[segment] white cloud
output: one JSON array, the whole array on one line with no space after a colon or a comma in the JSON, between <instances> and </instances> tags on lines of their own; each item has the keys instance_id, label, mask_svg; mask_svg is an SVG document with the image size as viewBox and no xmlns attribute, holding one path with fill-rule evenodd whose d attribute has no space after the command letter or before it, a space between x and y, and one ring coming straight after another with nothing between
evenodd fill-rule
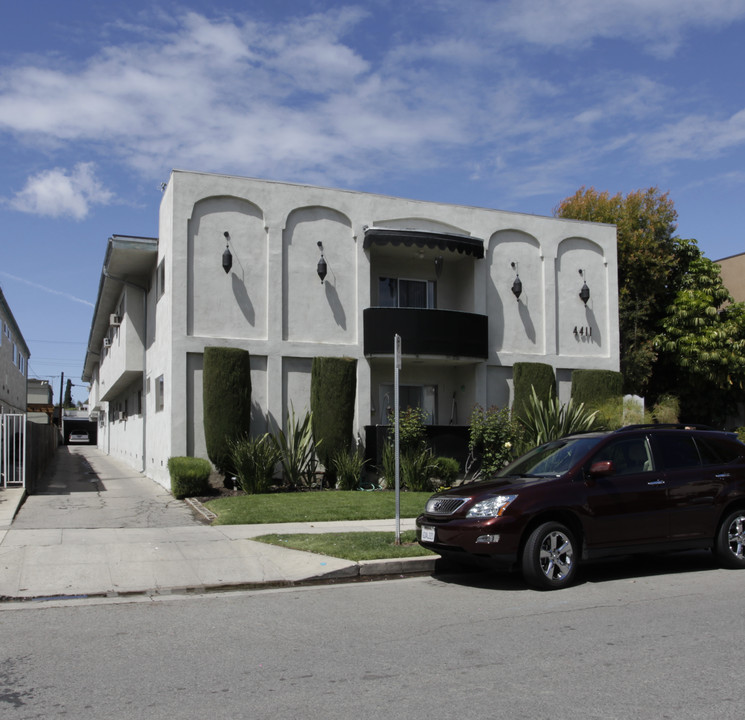
<instances>
[{"instance_id":1,"label":"white cloud","mask_svg":"<svg viewBox=\"0 0 745 720\"><path fill-rule=\"evenodd\" d=\"M58 296L89 307L94 307L94 303L76 296L68 292L57 290L15 275L0 270L0 275L42 291Z\"/></svg>"},{"instance_id":2,"label":"white cloud","mask_svg":"<svg viewBox=\"0 0 745 720\"><path fill-rule=\"evenodd\" d=\"M461 9L464 3L479 17L482 30L502 38L504 42L523 41L550 48L581 48L600 39L623 39L638 45L643 52L667 58L677 50L685 34L717 27L745 18L745 4L740 0L509 0L495 4L488 0L445 0L445 4L457 3Z\"/></svg>"},{"instance_id":3,"label":"white cloud","mask_svg":"<svg viewBox=\"0 0 745 720\"><path fill-rule=\"evenodd\" d=\"M555 50L580 48L606 38L622 38L659 52L671 50L685 33L745 17L745 3L722 0L430 0L426 4L396 5L396 38L380 33L380 18L369 19L371 11L344 6L301 18L288 15L275 24L187 13L162 26L126 30L137 41L108 46L78 66L23 63L0 72L0 133L36 147L106 155L106 162L122 161L146 175L158 177L172 167L329 183L350 182L394 168L419 171L443 165L491 168L490 157L501 157L505 168L536 163L551 150L563 171L621 148L639 153L650 148L662 118L670 118L671 99L663 81L569 63L554 71ZM87 188L78 175L57 170L34 177L12 203L18 208L84 217L90 205L111 200L101 186ZM426 30L407 31L406 21L426 18ZM737 132L720 133L721 141L737 142Z\"/></svg>"},{"instance_id":4,"label":"white cloud","mask_svg":"<svg viewBox=\"0 0 745 720\"><path fill-rule=\"evenodd\" d=\"M645 155L650 160L663 162L680 159L699 159L720 156L728 151L745 145L745 108L728 118L722 119L699 115L692 115L682 118L676 122L667 124L657 131L644 138Z\"/></svg>"},{"instance_id":5,"label":"white cloud","mask_svg":"<svg viewBox=\"0 0 745 720\"><path fill-rule=\"evenodd\" d=\"M54 217L70 216L77 220L85 219L92 204L108 204L112 198L112 193L106 190L95 176L93 163L78 163L70 173L58 168L42 172L28 179L25 187L14 196L8 203L14 209L23 212Z\"/></svg>"}]
</instances>

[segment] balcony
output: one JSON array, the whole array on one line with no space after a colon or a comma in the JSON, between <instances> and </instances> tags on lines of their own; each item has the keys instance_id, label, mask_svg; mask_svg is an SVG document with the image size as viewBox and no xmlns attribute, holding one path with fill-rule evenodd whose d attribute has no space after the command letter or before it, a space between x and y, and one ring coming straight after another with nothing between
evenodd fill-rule
<instances>
[{"instance_id":1,"label":"balcony","mask_svg":"<svg viewBox=\"0 0 745 720\"><path fill-rule=\"evenodd\" d=\"M421 356L461 357L488 359L488 319L485 315L449 310L406 308L372 307L363 311L364 342L364 352L366 356L377 355L393 355L394 334L400 335L402 339L402 353L406 356L416 355Z\"/></svg>"},{"instance_id":2,"label":"balcony","mask_svg":"<svg viewBox=\"0 0 745 720\"><path fill-rule=\"evenodd\" d=\"M99 371L100 401L112 401L120 393L139 377L141 378L144 368L143 352L144 348L142 338L130 315L125 315L113 336L101 360Z\"/></svg>"}]
</instances>

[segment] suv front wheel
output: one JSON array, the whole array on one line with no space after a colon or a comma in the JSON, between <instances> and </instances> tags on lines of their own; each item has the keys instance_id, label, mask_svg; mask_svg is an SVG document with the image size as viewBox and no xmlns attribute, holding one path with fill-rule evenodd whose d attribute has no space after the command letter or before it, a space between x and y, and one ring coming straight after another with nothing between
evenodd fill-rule
<instances>
[{"instance_id":1,"label":"suv front wheel","mask_svg":"<svg viewBox=\"0 0 745 720\"><path fill-rule=\"evenodd\" d=\"M573 534L568 528L557 522L548 522L539 526L532 531L525 545L522 557L522 569L525 580L530 584L541 589L560 589L572 584L576 574L576 563L575 558L577 547Z\"/></svg>"},{"instance_id":2,"label":"suv front wheel","mask_svg":"<svg viewBox=\"0 0 745 720\"><path fill-rule=\"evenodd\" d=\"M731 568L745 568L745 510L737 510L726 517L720 527L716 541L716 553L722 565Z\"/></svg>"}]
</instances>

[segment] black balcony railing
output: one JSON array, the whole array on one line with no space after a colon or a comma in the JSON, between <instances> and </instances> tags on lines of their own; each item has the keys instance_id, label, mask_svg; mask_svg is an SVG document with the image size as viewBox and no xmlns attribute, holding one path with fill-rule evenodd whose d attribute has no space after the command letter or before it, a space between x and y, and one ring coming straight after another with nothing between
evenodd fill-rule
<instances>
[{"instance_id":1,"label":"black balcony railing","mask_svg":"<svg viewBox=\"0 0 745 720\"><path fill-rule=\"evenodd\" d=\"M447 310L403 308L383 308L373 307L365 309L363 314L364 336L364 354L369 355L393 355L394 334L401 335L403 355L420 355L457 357L488 358L488 316L478 314Z\"/></svg>"}]
</instances>

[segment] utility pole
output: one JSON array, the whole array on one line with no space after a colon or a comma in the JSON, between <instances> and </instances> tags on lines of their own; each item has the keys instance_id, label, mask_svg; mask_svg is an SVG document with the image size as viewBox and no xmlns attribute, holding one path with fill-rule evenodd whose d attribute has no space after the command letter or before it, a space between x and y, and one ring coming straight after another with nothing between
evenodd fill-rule
<instances>
[{"instance_id":1,"label":"utility pole","mask_svg":"<svg viewBox=\"0 0 745 720\"><path fill-rule=\"evenodd\" d=\"M63 428L63 422L62 418L63 410L63 390L64 376L64 372L62 372L61 377L60 384L59 407L59 429L62 436L64 439Z\"/></svg>"}]
</instances>

